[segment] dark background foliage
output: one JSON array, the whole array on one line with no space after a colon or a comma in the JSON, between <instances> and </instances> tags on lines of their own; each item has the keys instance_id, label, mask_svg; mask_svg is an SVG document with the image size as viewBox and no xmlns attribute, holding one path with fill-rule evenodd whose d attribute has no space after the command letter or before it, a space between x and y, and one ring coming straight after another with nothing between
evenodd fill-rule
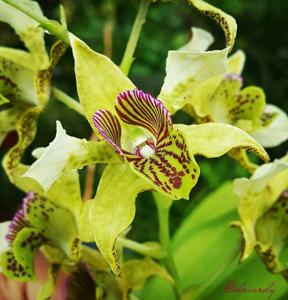
<instances>
[{"instance_id":1,"label":"dark background foliage","mask_svg":"<svg viewBox=\"0 0 288 300\"><path fill-rule=\"evenodd\" d=\"M243 49L248 57L243 74L245 85L258 85L264 88L268 102L275 104L287 111L288 83L288 41L287 26L288 2L284 0L225 0L221 1L212 0L208 1L224 10L236 18L238 25L238 35L234 49ZM138 87L156 95L160 89L165 73L165 62L168 50L176 49L190 39L190 26L197 26L211 31L215 37L215 42L212 48L218 49L224 46L224 37L222 31L208 18L200 14L183 0L164 3L156 3L152 5L135 55L136 59L132 68L130 76ZM132 0L87 0L83 1L63 0L62 2L66 10L69 30L78 36L99 52L103 52L103 31L108 18L114 22L112 58L116 63L120 63L137 9L140 1ZM180 201L175 204L172 211L172 229L174 230L197 203L200 199L225 181L239 176L248 175L229 156L217 159L209 160L199 159L202 174L198 184L191 194L192 202ZM40 119L39 129L36 139L30 149L40 146L46 146L55 137L55 120L60 120L70 135L89 138L91 131L85 119L56 101L52 98L46 110ZM157 222L154 205L148 193L140 196L137 202L137 216L130 236L140 241L155 239ZM0 221L6 220L12 217L21 200L23 194L9 183L2 169L0 169ZM64 90L69 94L77 98L71 53L69 50L57 67L54 78L54 85ZM13 47L23 47L20 41L6 24L0 24L1 45ZM53 0L42 0L38 1L47 17L57 19L59 1ZM287 148L287 144L268 151L272 158L281 157L285 152ZM183 114L177 114L175 120L189 122L189 118ZM33 162L28 152L24 162ZM1 159L7 148L7 143L5 147L0 150ZM82 183L84 181L85 169L80 171ZM48 35L47 40L48 45L53 41L53 37ZM13 142L14 136L10 135L8 142Z\"/></svg>"}]
</instances>

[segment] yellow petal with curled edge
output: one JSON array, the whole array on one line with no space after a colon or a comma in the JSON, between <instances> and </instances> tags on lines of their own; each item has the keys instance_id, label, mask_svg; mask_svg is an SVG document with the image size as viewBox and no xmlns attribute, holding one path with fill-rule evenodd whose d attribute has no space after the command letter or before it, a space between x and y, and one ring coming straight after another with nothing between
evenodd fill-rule
<instances>
[{"instance_id":1,"label":"yellow petal with curled edge","mask_svg":"<svg viewBox=\"0 0 288 300\"><path fill-rule=\"evenodd\" d=\"M60 122L57 120L57 132L55 138L43 152L40 158L34 162L23 176L33 179L41 185L43 189L47 192L53 183L62 176L70 171L79 169L87 165L99 162L118 162L121 160L111 147L104 142L95 142L87 141L84 139L80 139L67 135Z\"/></svg>"},{"instance_id":2,"label":"yellow petal with curled edge","mask_svg":"<svg viewBox=\"0 0 288 300\"><path fill-rule=\"evenodd\" d=\"M234 225L240 228L243 234L245 243L241 259L247 258L251 253L256 244L255 225L257 221L265 212L268 209L273 205L279 196L287 186L288 178L288 158L287 155L283 159L274 161L274 162L260 166L255 172L250 179L244 178L236 179L234 182L234 191L240 200L238 209L240 216L241 222L235 222Z\"/></svg>"},{"instance_id":3,"label":"yellow petal with curled edge","mask_svg":"<svg viewBox=\"0 0 288 300\"><path fill-rule=\"evenodd\" d=\"M96 196L91 206L89 218L96 243L100 251L109 264L114 273L120 277L122 276L121 267L115 246L115 242L117 238L132 222L135 216L135 203L137 195L144 190L152 189L153 187L140 177L130 170L130 165L121 163L122 164L108 164L102 175L98 188Z\"/></svg>"},{"instance_id":4,"label":"yellow petal with curled edge","mask_svg":"<svg viewBox=\"0 0 288 300\"><path fill-rule=\"evenodd\" d=\"M186 140L188 151L191 156L198 155L210 158L222 156L232 149L242 148L250 151L257 155L264 161L268 161L269 157L263 147L249 135L245 132L237 127L226 124L216 123L205 123L207 124L191 125L173 125L181 132L182 132Z\"/></svg>"},{"instance_id":5,"label":"yellow petal with curled edge","mask_svg":"<svg viewBox=\"0 0 288 300\"><path fill-rule=\"evenodd\" d=\"M206 51L210 45L214 42L214 39L210 32L207 31L201 28L193 27L191 29L192 33L192 37L189 42L177 50L182 51Z\"/></svg>"},{"instance_id":6,"label":"yellow petal with curled edge","mask_svg":"<svg viewBox=\"0 0 288 300\"><path fill-rule=\"evenodd\" d=\"M166 63L166 76L160 94L157 98L161 100L166 108L172 113L174 113L181 108L188 102L189 102L194 93L195 88L199 86L201 83L205 82L209 79L225 73L227 69L227 57L229 48L228 47L222 50L217 50L204 52L194 51L169 51Z\"/></svg>"},{"instance_id":7,"label":"yellow petal with curled edge","mask_svg":"<svg viewBox=\"0 0 288 300\"><path fill-rule=\"evenodd\" d=\"M221 10L213 6L202 0L189 0L192 5L196 7L199 11L208 16L213 20L220 25L225 34L226 44L230 49L231 50L234 44L235 38L236 38L237 28L237 24L234 18Z\"/></svg>"}]
</instances>

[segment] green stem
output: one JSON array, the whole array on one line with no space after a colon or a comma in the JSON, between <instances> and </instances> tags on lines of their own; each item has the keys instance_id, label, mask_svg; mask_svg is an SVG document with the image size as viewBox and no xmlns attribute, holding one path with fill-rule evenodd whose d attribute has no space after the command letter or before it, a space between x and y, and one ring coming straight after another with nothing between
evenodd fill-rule
<instances>
[{"instance_id":1,"label":"green stem","mask_svg":"<svg viewBox=\"0 0 288 300\"><path fill-rule=\"evenodd\" d=\"M159 225L159 239L163 248L167 255L163 260L164 263L167 270L173 278L175 283L173 287L176 299L179 300L181 299L180 283L178 274L172 254L171 244L170 240L169 219L169 214L170 210L171 202L162 196L163 195L154 194L154 196L157 208Z\"/></svg>"},{"instance_id":2,"label":"green stem","mask_svg":"<svg viewBox=\"0 0 288 300\"><path fill-rule=\"evenodd\" d=\"M61 24L54 20L50 20L44 16L43 16L39 14L35 11L29 8L29 6L24 5L21 1L17 0L2 0L6 3L12 6L23 13L27 15L39 23L43 28L47 30L68 45L70 45L70 43L68 35L68 31Z\"/></svg>"},{"instance_id":3,"label":"green stem","mask_svg":"<svg viewBox=\"0 0 288 300\"><path fill-rule=\"evenodd\" d=\"M147 13L152 0L142 0L135 20L132 29L125 51L120 67L124 74L128 75L129 71L134 59L134 57L133 57L137 44L143 25L145 22Z\"/></svg>"},{"instance_id":4,"label":"green stem","mask_svg":"<svg viewBox=\"0 0 288 300\"><path fill-rule=\"evenodd\" d=\"M164 258L166 255L166 254L161 248L159 245L160 244L154 245L142 244L131 240L122 238L118 238L117 241L117 243L118 245L126 248L141 254L145 256L148 256L153 258L160 259Z\"/></svg>"},{"instance_id":5,"label":"green stem","mask_svg":"<svg viewBox=\"0 0 288 300\"><path fill-rule=\"evenodd\" d=\"M79 102L75 100L71 97L59 89L54 87L52 89L52 96L56 97L54 98L56 99L64 104L68 107L80 114L83 115L84 115L82 107Z\"/></svg>"}]
</instances>

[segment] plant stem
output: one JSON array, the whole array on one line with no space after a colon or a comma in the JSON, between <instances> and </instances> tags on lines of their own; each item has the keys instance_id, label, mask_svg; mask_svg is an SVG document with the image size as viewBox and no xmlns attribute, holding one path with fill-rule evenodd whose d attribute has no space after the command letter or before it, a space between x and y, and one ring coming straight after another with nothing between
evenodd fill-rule
<instances>
[{"instance_id":1,"label":"plant stem","mask_svg":"<svg viewBox=\"0 0 288 300\"><path fill-rule=\"evenodd\" d=\"M52 96L56 97L54 98L56 99L64 104L71 109L78 113L82 115L84 115L82 108L79 102L75 100L71 97L59 89L54 87L52 89Z\"/></svg>"},{"instance_id":2,"label":"plant stem","mask_svg":"<svg viewBox=\"0 0 288 300\"><path fill-rule=\"evenodd\" d=\"M133 62L134 58L133 56L135 51L142 27L145 22L147 13L152 0L141 0L141 3L135 20L132 29L125 51L120 67L124 74L128 75L131 66Z\"/></svg>"},{"instance_id":3,"label":"plant stem","mask_svg":"<svg viewBox=\"0 0 288 300\"><path fill-rule=\"evenodd\" d=\"M118 238L117 241L117 245L131 250L141 254L145 256L149 256L157 259L161 259L165 257L166 257L166 253L158 245L153 245L143 244L127 239L122 238Z\"/></svg>"},{"instance_id":4,"label":"plant stem","mask_svg":"<svg viewBox=\"0 0 288 300\"><path fill-rule=\"evenodd\" d=\"M178 274L172 254L170 238L169 221L169 215L171 203L170 198L169 200L163 196L159 194L154 193L154 196L157 208L159 225L159 239L163 248L167 255L163 260L164 263L167 270L173 278L175 282L173 287L176 299L179 300L181 299L181 294L180 289L179 278Z\"/></svg>"},{"instance_id":5,"label":"plant stem","mask_svg":"<svg viewBox=\"0 0 288 300\"><path fill-rule=\"evenodd\" d=\"M6 3L12 6L33 19L38 22L41 26L42 27L51 33L64 42L68 45L70 45L70 43L68 35L68 31L61 24L54 20L50 20L44 16L43 16L39 14L34 10L30 9L29 6L24 5L21 1L17 0L2 0Z\"/></svg>"}]
</instances>

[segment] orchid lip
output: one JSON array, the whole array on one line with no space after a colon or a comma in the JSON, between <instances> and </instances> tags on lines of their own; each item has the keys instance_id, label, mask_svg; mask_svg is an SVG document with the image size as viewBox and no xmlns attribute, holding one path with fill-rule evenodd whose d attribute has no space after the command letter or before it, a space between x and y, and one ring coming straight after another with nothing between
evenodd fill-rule
<instances>
[{"instance_id":1,"label":"orchid lip","mask_svg":"<svg viewBox=\"0 0 288 300\"><path fill-rule=\"evenodd\" d=\"M182 189L181 193L187 198L188 193L186 190L196 182L199 174L198 169L194 160L190 158L185 141L184 136L179 132L173 128L172 116L162 102L149 94L139 90L130 90L120 93L117 97L117 102L115 106L116 115L105 109L101 109L96 111L93 116L93 122L99 133L115 150L121 157L131 164L133 169L157 186L162 191L169 194L173 193L173 197L179 197L179 192L175 191ZM138 135L134 141L128 143L126 135L124 141L122 140L121 131L122 124L135 126L144 130L143 134Z\"/></svg>"}]
</instances>

